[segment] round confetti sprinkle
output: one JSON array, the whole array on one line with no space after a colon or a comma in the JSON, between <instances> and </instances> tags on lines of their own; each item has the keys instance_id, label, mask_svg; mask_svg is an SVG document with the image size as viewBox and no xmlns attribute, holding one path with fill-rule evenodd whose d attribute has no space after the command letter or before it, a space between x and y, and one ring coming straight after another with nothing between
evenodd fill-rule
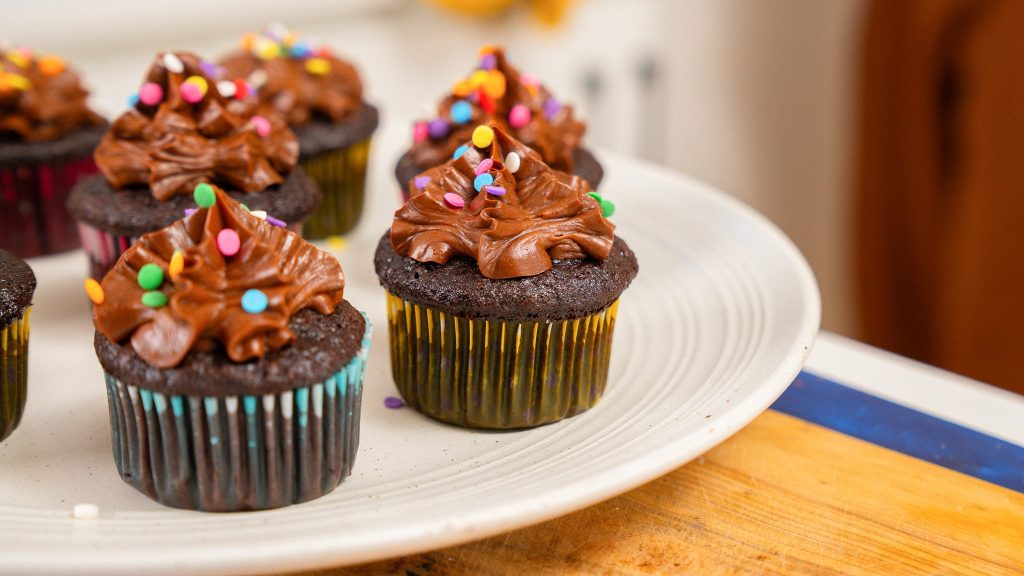
<instances>
[{"instance_id":1,"label":"round confetti sprinkle","mask_svg":"<svg viewBox=\"0 0 1024 576\"><path fill-rule=\"evenodd\" d=\"M184 270L184 254L179 250L175 250L173 253L168 266L168 274L172 279L178 276Z\"/></svg>"},{"instance_id":2,"label":"round confetti sprinkle","mask_svg":"<svg viewBox=\"0 0 1024 576\"><path fill-rule=\"evenodd\" d=\"M468 80L471 86L475 89L482 87L487 80L488 76L488 71L482 70L475 70L470 76Z\"/></svg>"},{"instance_id":3,"label":"round confetti sprinkle","mask_svg":"<svg viewBox=\"0 0 1024 576\"><path fill-rule=\"evenodd\" d=\"M506 157L504 163L505 167L509 170L510 173L514 173L518 172L521 163L521 159L519 155L514 152L510 152Z\"/></svg>"},{"instance_id":4,"label":"round confetti sprinkle","mask_svg":"<svg viewBox=\"0 0 1024 576\"><path fill-rule=\"evenodd\" d=\"M470 103L464 100L461 100L456 102L451 106L449 114L453 122L457 124L464 124L468 122L472 119L472 107Z\"/></svg>"},{"instance_id":5,"label":"round confetti sprinkle","mask_svg":"<svg viewBox=\"0 0 1024 576\"><path fill-rule=\"evenodd\" d=\"M198 209L196 208L188 208L184 209L184 214L186 217L191 215L198 211Z\"/></svg>"},{"instance_id":6,"label":"round confetti sprinkle","mask_svg":"<svg viewBox=\"0 0 1024 576\"><path fill-rule=\"evenodd\" d=\"M216 83L217 90L222 96L226 98L230 98L235 95L237 91L237 87L235 83L229 80L221 80Z\"/></svg>"},{"instance_id":7,"label":"round confetti sprinkle","mask_svg":"<svg viewBox=\"0 0 1024 576\"><path fill-rule=\"evenodd\" d=\"M259 87L266 83L267 79L267 75L266 71L261 68L259 68L250 73L246 80L247 83L252 86Z\"/></svg>"},{"instance_id":8,"label":"round confetti sprinkle","mask_svg":"<svg viewBox=\"0 0 1024 576\"><path fill-rule=\"evenodd\" d=\"M225 256L232 256L238 253L240 249L241 243L240 237L236 231L230 228L224 228L217 233L216 240L217 247L220 253Z\"/></svg>"},{"instance_id":9,"label":"round confetti sprinkle","mask_svg":"<svg viewBox=\"0 0 1024 576\"><path fill-rule=\"evenodd\" d=\"M194 75L189 77L185 81L185 83L193 84L198 87L202 95L205 95L208 91L209 85L206 79L201 76Z\"/></svg>"},{"instance_id":10,"label":"round confetti sprinkle","mask_svg":"<svg viewBox=\"0 0 1024 576\"><path fill-rule=\"evenodd\" d=\"M451 208L456 209L462 209L465 205L465 200L458 194L449 192L443 195L443 199L446 205Z\"/></svg>"},{"instance_id":11,"label":"round confetti sprinkle","mask_svg":"<svg viewBox=\"0 0 1024 576\"><path fill-rule=\"evenodd\" d=\"M493 54L485 54L481 60L480 68L484 70L492 70L496 68L497 64L497 57Z\"/></svg>"},{"instance_id":12,"label":"round confetti sprinkle","mask_svg":"<svg viewBox=\"0 0 1024 576\"><path fill-rule=\"evenodd\" d=\"M479 100L481 109L487 114L491 114L495 113L496 109L496 101L492 98L483 92L479 92Z\"/></svg>"},{"instance_id":13,"label":"round confetti sprinkle","mask_svg":"<svg viewBox=\"0 0 1024 576\"><path fill-rule=\"evenodd\" d=\"M603 217L607 218L613 215L615 211L615 204L604 198L595 192L588 192L587 195L590 196L596 200L601 208Z\"/></svg>"},{"instance_id":14,"label":"round confetti sprinkle","mask_svg":"<svg viewBox=\"0 0 1024 576\"><path fill-rule=\"evenodd\" d=\"M216 77L218 74L218 70L217 66L213 62L202 60L200 63L200 68L204 74L210 77Z\"/></svg>"},{"instance_id":15,"label":"round confetti sprinkle","mask_svg":"<svg viewBox=\"0 0 1024 576\"><path fill-rule=\"evenodd\" d=\"M127 102L129 107L134 107L138 104L139 100L139 97L137 93L136 94L132 94L128 97Z\"/></svg>"},{"instance_id":16,"label":"round confetti sprinkle","mask_svg":"<svg viewBox=\"0 0 1024 576\"><path fill-rule=\"evenodd\" d=\"M179 93L186 102L194 104L199 102L202 100L203 94L198 85L192 83L184 82L179 85Z\"/></svg>"},{"instance_id":17,"label":"round confetti sprinkle","mask_svg":"<svg viewBox=\"0 0 1024 576\"><path fill-rule=\"evenodd\" d=\"M6 80L9 85L20 91L26 91L32 88L32 82L24 76L16 74L6 74Z\"/></svg>"},{"instance_id":18,"label":"round confetti sprinkle","mask_svg":"<svg viewBox=\"0 0 1024 576\"><path fill-rule=\"evenodd\" d=\"M303 59L308 57L312 54L312 50L310 46L303 42L297 42L291 47L290 52L292 57L299 59Z\"/></svg>"},{"instance_id":19,"label":"round confetti sprinkle","mask_svg":"<svg viewBox=\"0 0 1024 576\"><path fill-rule=\"evenodd\" d=\"M155 290L162 286L164 274L159 265L153 263L149 263L142 266L139 270L137 280L140 287L144 290Z\"/></svg>"},{"instance_id":20,"label":"round confetti sprinkle","mask_svg":"<svg viewBox=\"0 0 1024 576\"><path fill-rule=\"evenodd\" d=\"M264 41L258 43L255 52L258 57L263 60L271 60L277 57L280 53L279 46L274 42L264 40Z\"/></svg>"},{"instance_id":21,"label":"round confetti sprinkle","mask_svg":"<svg viewBox=\"0 0 1024 576\"><path fill-rule=\"evenodd\" d=\"M429 176L417 176L414 180L414 185L417 189L421 190L425 188L430 181L431 180Z\"/></svg>"},{"instance_id":22,"label":"round confetti sprinkle","mask_svg":"<svg viewBox=\"0 0 1024 576\"><path fill-rule=\"evenodd\" d=\"M486 95L494 99L502 98L506 91L506 79L503 73L496 70L492 70L487 73L487 77L482 87Z\"/></svg>"},{"instance_id":23,"label":"round confetti sprinkle","mask_svg":"<svg viewBox=\"0 0 1024 576\"><path fill-rule=\"evenodd\" d=\"M241 303L242 309L251 314L258 314L264 312L268 306L268 299L265 293L257 289L249 289L242 295Z\"/></svg>"},{"instance_id":24,"label":"round confetti sprinkle","mask_svg":"<svg viewBox=\"0 0 1024 576\"><path fill-rule=\"evenodd\" d=\"M429 133L429 129L427 124L423 122L418 122L414 124L413 133L413 138L414 142L419 142L424 140L428 137Z\"/></svg>"},{"instance_id":25,"label":"round confetti sprinkle","mask_svg":"<svg viewBox=\"0 0 1024 576\"><path fill-rule=\"evenodd\" d=\"M490 145L494 139L494 130L488 126L482 125L474 129L472 136L473 145L479 148L484 148Z\"/></svg>"},{"instance_id":26,"label":"round confetti sprinkle","mask_svg":"<svg viewBox=\"0 0 1024 576\"><path fill-rule=\"evenodd\" d=\"M250 118L250 122L255 128L258 134L262 137L266 137L271 131L271 123L264 117L259 115L255 115Z\"/></svg>"},{"instance_id":27,"label":"round confetti sprinkle","mask_svg":"<svg viewBox=\"0 0 1024 576\"><path fill-rule=\"evenodd\" d=\"M392 396L389 396L384 399L384 406L389 409L397 409L401 408L405 406L405 402L400 398Z\"/></svg>"},{"instance_id":28,"label":"round confetti sprinkle","mask_svg":"<svg viewBox=\"0 0 1024 576\"><path fill-rule=\"evenodd\" d=\"M461 145L454 151L453 155L453 159L458 159L469 150L469 145Z\"/></svg>"},{"instance_id":29,"label":"round confetti sprinkle","mask_svg":"<svg viewBox=\"0 0 1024 576\"><path fill-rule=\"evenodd\" d=\"M428 133L431 138L436 139L440 139L446 137L449 132L449 127L447 122L439 118L431 121L428 125Z\"/></svg>"},{"instance_id":30,"label":"round confetti sprinkle","mask_svg":"<svg viewBox=\"0 0 1024 576\"><path fill-rule=\"evenodd\" d=\"M331 65L329 61L323 58L317 57L309 58L305 63L305 67L306 71L313 75L321 76L326 75L331 71Z\"/></svg>"},{"instance_id":31,"label":"round confetti sprinkle","mask_svg":"<svg viewBox=\"0 0 1024 576\"><path fill-rule=\"evenodd\" d=\"M210 184L204 183L200 183L195 187L193 196L197 205L203 208L208 208L214 205L216 201L216 196L213 188Z\"/></svg>"},{"instance_id":32,"label":"round confetti sprinkle","mask_svg":"<svg viewBox=\"0 0 1024 576\"><path fill-rule=\"evenodd\" d=\"M283 221L268 215L266 218L266 222L276 227L283 228L287 227L287 224Z\"/></svg>"},{"instance_id":33,"label":"round confetti sprinkle","mask_svg":"<svg viewBox=\"0 0 1024 576\"><path fill-rule=\"evenodd\" d=\"M233 81L233 83L235 86L235 90L233 96L237 99L243 99L250 94L250 87L245 79L238 78Z\"/></svg>"},{"instance_id":34,"label":"round confetti sprinkle","mask_svg":"<svg viewBox=\"0 0 1024 576\"><path fill-rule=\"evenodd\" d=\"M37 62L37 66L42 73L47 76L55 76L63 72L66 66L64 61L60 58L56 56L48 55L40 58Z\"/></svg>"},{"instance_id":35,"label":"round confetti sprinkle","mask_svg":"<svg viewBox=\"0 0 1024 576\"><path fill-rule=\"evenodd\" d=\"M141 299L142 304L148 307L155 308L160 308L166 306L168 301L167 295L160 291L154 290L145 292L142 296Z\"/></svg>"},{"instance_id":36,"label":"round confetti sprinkle","mask_svg":"<svg viewBox=\"0 0 1024 576\"><path fill-rule=\"evenodd\" d=\"M493 176L488 173L484 173L477 176L474 180L474 186L475 190L479 192L483 187L488 185L493 184L494 180Z\"/></svg>"},{"instance_id":37,"label":"round confetti sprinkle","mask_svg":"<svg viewBox=\"0 0 1024 576\"><path fill-rule=\"evenodd\" d=\"M543 110L546 118L549 119L553 118L554 116L558 114L562 107L557 101L552 98L548 98L543 105Z\"/></svg>"},{"instance_id":38,"label":"round confetti sprinkle","mask_svg":"<svg viewBox=\"0 0 1024 576\"><path fill-rule=\"evenodd\" d=\"M498 186L485 186L484 189L487 193L497 196L502 196L506 194L505 188Z\"/></svg>"},{"instance_id":39,"label":"round confetti sprinkle","mask_svg":"<svg viewBox=\"0 0 1024 576\"><path fill-rule=\"evenodd\" d=\"M512 128L521 128L527 125L531 120L531 113L528 107L522 104L517 104L509 111L509 123Z\"/></svg>"},{"instance_id":40,"label":"round confetti sprinkle","mask_svg":"<svg viewBox=\"0 0 1024 576\"><path fill-rule=\"evenodd\" d=\"M266 220L268 216L266 211L260 210L255 210L250 212L252 215L262 220Z\"/></svg>"},{"instance_id":41,"label":"round confetti sprinkle","mask_svg":"<svg viewBox=\"0 0 1024 576\"><path fill-rule=\"evenodd\" d=\"M159 84L152 82L147 82L143 84L138 93L139 101L148 106L153 106L161 102L164 94L162 88Z\"/></svg>"},{"instance_id":42,"label":"round confetti sprinkle","mask_svg":"<svg viewBox=\"0 0 1024 576\"><path fill-rule=\"evenodd\" d=\"M18 50L14 50L7 53L5 55L8 60L13 63L18 67L23 69L27 67L29 63L29 57L23 52Z\"/></svg>"},{"instance_id":43,"label":"round confetti sprinkle","mask_svg":"<svg viewBox=\"0 0 1024 576\"><path fill-rule=\"evenodd\" d=\"M532 75L527 73L522 73L524 74L520 74L519 79L520 83L526 86L537 86L539 83L538 79Z\"/></svg>"},{"instance_id":44,"label":"round confetti sprinkle","mask_svg":"<svg viewBox=\"0 0 1024 576\"><path fill-rule=\"evenodd\" d=\"M490 158L486 158L480 162L477 166L474 171L476 175L479 175L490 170L493 166L493 162Z\"/></svg>"},{"instance_id":45,"label":"round confetti sprinkle","mask_svg":"<svg viewBox=\"0 0 1024 576\"><path fill-rule=\"evenodd\" d=\"M165 53L162 59L163 66L169 71L173 73L182 73L184 70L184 64L174 53Z\"/></svg>"},{"instance_id":46,"label":"round confetti sprinkle","mask_svg":"<svg viewBox=\"0 0 1024 576\"><path fill-rule=\"evenodd\" d=\"M474 89L472 85L468 79L459 81L455 84L452 91L456 96L460 97L464 97L469 95Z\"/></svg>"},{"instance_id":47,"label":"round confetti sprinkle","mask_svg":"<svg viewBox=\"0 0 1024 576\"><path fill-rule=\"evenodd\" d=\"M102 305L105 300L105 293L101 284L96 280L92 278L89 278L84 281L84 290L91 301L96 305Z\"/></svg>"}]
</instances>

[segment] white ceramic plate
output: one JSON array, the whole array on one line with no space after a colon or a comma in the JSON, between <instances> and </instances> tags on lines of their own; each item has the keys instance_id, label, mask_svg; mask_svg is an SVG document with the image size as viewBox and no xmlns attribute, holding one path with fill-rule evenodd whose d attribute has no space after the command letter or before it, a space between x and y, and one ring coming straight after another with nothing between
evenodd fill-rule
<instances>
[{"instance_id":1,"label":"white ceramic plate","mask_svg":"<svg viewBox=\"0 0 1024 576\"><path fill-rule=\"evenodd\" d=\"M622 493L686 463L737 431L770 405L802 367L818 329L820 306L815 281L802 256L774 226L745 206L703 184L633 161L608 158L605 194L619 205L613 221L639 257L640 275L622 298L607 394L595 409L564 422L532 430L508 433L478 432L441 425L408 409L386 410L382 399L396 393L390 378L383 296L372 270L372 249L389 221L390 202L375 201L373 213L339 255L348 277L347 299L368 312L376 327L363 403L361 444L353 475L330 495L305 504L268 512L215 514L180 511L158 505L120 481L112 461L104 384L91 347L92 329L81 286L84 257L80 252L32 261L40 282L32 319L29 402L21 427L0 446L0 570L13 573L94 574L223 573L303 569L368 561L465 542L555 517ZM72 519L72 507L83 502L97 504L100 516L92 520Z\"/></svg>"}]
</instances>

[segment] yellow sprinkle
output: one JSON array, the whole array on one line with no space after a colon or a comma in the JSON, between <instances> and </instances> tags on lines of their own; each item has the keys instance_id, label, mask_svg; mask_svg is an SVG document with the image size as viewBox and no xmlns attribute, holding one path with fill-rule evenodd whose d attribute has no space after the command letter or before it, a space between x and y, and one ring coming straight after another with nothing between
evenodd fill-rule
<instances>
[{"instance_id":1,"label":"yellow sprinkle","mask_svg":"<svg viewBox=\"0 0 1024 576\"><path fill-rule=\"evenodd\" d=\"M330 236L326 239L329 247L334 251L339 252L344 250L346 246L346 241L343 236L333 235L335 236Z\"/></svg>"},{"instance_id":2,"label":"yellow sprinkle","mask_svg":"<svg viewBox=\"0 0 1024 576\"><path fill-rule=\"evenodd\" d=\"M31 82L26 77L16 74L8 74L5 79L9 85L19 90L29 90L32 86Z\"/></svg>"},{"instance_id":3,"label":"yellow sprinkle","mask_svg":"<svg viewBox=\"0 0 1024 576\"><path fill-rule=\"evenodd\" d=\"M473 91L473 87L468 79L463 79L456 83L453 89L453 93L457 96L462 97L469 95Z\"/></svg>"},{"instance_id":4,"label":"yellow sprinkle","mask_svg":"<svg viewBox=\"0 0 1024 576\"><path fill-rule=\"evenodd\" d=\"M321 76L328 74L331 70L331 65L329 61L323 58L317 57L306 60L305 65L305 69L311 74Z\"/></svg>"},{"instance_id":5,"label":"yellow sprinkle","mask_svg":"<svg viewBox=\"0 0 1024 576\"><path fill-rule=\"evenodd\" d=\"M168 275L173 279L181 273L184 267L184 257L181 251L175 250L172 255L171 259L168 266Z\"/></svg>"},{"instance_id":6,"label":"yellow sprinkle","mask_svg":"<svg viewBox=\"0 0 1024 576\"><path fill-rule=\"evenodd\" d=\"M84 281L84 290L91 301L96 305L102 305L105 300L105 293L101 284L94 279L89 278Z\"/></svg>"},{"instance_id":7,"label":"yellow sprinkle","mask_svg":"<svg viewBox=\"0 0 1024 576\"><path fill-rule=\"evenodd\" d=\"M496 48L493 44L485 44L478 50L478 55L481 57L495 52Z\"/></svg>"},{"instance_id":8,"label":"yellow sprinkle","mask_svg":"<svg viewBox=\"0 0 1024 576\"><path fill-rule=\"evenodd\" d=\"M247 51L251 51L255 45L256 41L256 35L252 33L247 33L242 37L241 46L243 50Z\"/></svg>"},{"instance_id":9,"label":"yellow sprinkle","mask_svg":"<svg viewBox=\"0 0 1024 576\"><path fill-rule=\"evenodd\" d=\"M496 70L488 72L487 77L483 85L483 89L486 95L494 99L499 99L506 93L506 79L503 73Z\"/></svg>"},{"instance_id":10,"label":"yellow sprinkle","mask_svg":"<svg viewBox=\"0 0 1024 576\"><path fill-rule=\"evenodd\" d=\"M37 65L41 73L47 76L56 76L65 70L65 62L57 56L48 55L42 57L37 61Z\"/></svg>"},{"instance_id":11,"label":"yellow sprinkle","mask_svg":"<svg viewBox=\"0 0 1024 576\"><path fill-rule=\"evenodd\" d=\"M494 136L494 131L488 126L484 125L480 125L473 131L472 138L473 145L479 148L484 148L488 146L493 142Z\"/></svg>"},{"instance_id":12,"label":"yellow sprinkle","mask_svg":"<svg viewBox=\"0 0 1024 576\"><path fill-rule=\"evenodd\" d=\"M469 83L473 89L479 88L487 81L488 77L488 71L484 70L476 70L470 75L469 79Z\"/></svg>"},{"instance_id":13,"label":"yellow sprinkle","mask_svg":"<svg viewBox=\"0 0 1024 576\"><path fill-rule=\"evenodd\" d=\"M29 60L23 52L17 51L12 51L5 54L7 60L14 64L20 68L25 68L29 65Z\"/></svg>"},{"instance_id":14,"label":"yellow sprinkle","mask_svg":"<svg viewBox=\"0 0 1024 576\"><path fill-rule=\"evenodd\" d=\"M268 41L263 41L257 47L256 52L258 57L264 60L271 60L277 57L280 53L280 48L276 43Z\"/></svg>"},{"instance_id":15,"label":"yellow sprinkle","mask_svg":"<svg viewBox=\"0 0 1024 576\"><path fill-rule=\"evenodd\" d=\"M290 31L283 37L282 41L285 46L291 47L295 43L296 39L296 35Z\"/></svg>"}]
</instances>

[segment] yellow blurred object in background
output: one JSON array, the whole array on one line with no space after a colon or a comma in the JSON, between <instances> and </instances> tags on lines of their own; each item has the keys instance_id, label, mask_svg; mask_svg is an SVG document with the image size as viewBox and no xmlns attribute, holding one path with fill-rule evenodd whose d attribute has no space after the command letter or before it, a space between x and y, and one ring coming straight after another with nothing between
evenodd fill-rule
<instances>
[{"instance_id":1,"label":"yellow blurred object in background","mask_svg":"<svg viewBox=\"0 0 1024 576\"><path fill-rule=\"evenodd\" d=\"M528 4L536 18L546 25L555 26L561 23L573 0L426 0L427 2L447 9L456 12L475 17L494 17L506 11L516 4Z\"/></svg>"}]
</instances>

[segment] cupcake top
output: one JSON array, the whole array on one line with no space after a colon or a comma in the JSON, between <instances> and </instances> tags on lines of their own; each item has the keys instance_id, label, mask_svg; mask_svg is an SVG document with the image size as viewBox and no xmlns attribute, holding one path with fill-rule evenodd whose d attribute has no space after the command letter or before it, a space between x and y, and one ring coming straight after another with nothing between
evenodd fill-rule
<instances>
[{"instance_id":1,"label":"cupcake top","mask_svg":"<svg viewBox=\"0 0 1024 576\"><path fill-rule=\"evenodd\" d=\"M483 123L495 122L517 139L537 151L545 162L555 169L571 173L574 169L573 150L579 145L585 130L585 125L574 117L572 107L559 102L536 78L520 72L508 63L503 49L491 45L480 49L478 66L469 76L456 82L451 93L438 104L438 117L414 125L414 141L410 153L417 166L434 166L450 158L455 149L469 138L474 126Z\"/></svg>"},{"instance_id":2,"label":"cupcake top","mask_svg":"<svg viewBox=\"0 0 1024 576\"><path fill-rule=\"evenodd\" d=\"M141 237L121 258L101 283L86 281L86 290L94 304L94 324L98 332L114 343L129 342L136 355L155 368L171 368L182 362L190 351L206 351L222 348L230 362L241 363L283 348L297 338L288 323L300 312L310 309L322 315L332 314L343 299L344 276L337 259L276 224L263 213L249 211L221 190L204 183L194 189L199 209L168 227Z\"/></svg>"},{"instance_id":3,"label":"cupcake top","mask_svg":"<svg viewBox=\"0 0 1024 576\"><path fill-rule=\"evenodd\" d=\"M332 54L329 48L298 37L292 32L279 25L273 25L261 34L248 34L243 38L241 50L225 57L219 62L226 78L244 78L255 87L257 96L261 102L276 109L293 128L315 121L338 123L350 117L362 106L363 86L357 71L353 66Z\"/></svg>"},{"instance_id":4,"label":"cupcake top","mask_svg":"<svg viewBox=\"0 0 1024 576\"><path fill-rule=\"evenodd\" d=\"M280 183L295 166L298 158L298 141L284 120L271 108L249 97L249 88L243 81L215 83L216 66L190 53L159 53L150 68L131 108L115 121L95 152L96 162L110 184L116 188L147 184L156 200L164 201L173 196L191 194L198 183L207 182L242 192L256 192Z\"/></svg>"},{"instance_id":5,"label":"cupcake top","mask_svg":"<svg viewBox=\"0 0 1024 576\"><path fill-rule=\"evenodd\" d=\"M36 55L32 50L25 48L0 48L0 140L24 142L40 142L54 140L83 128L100 124L103 119L87 106L88 91L84 89L77 74L61 58L51 55Z\"/></svg>"},{"instance_id":6,"label":"cupcake top","mask_svg":"<svg viewBox=\"0 0 1024 576\"><path fill-rule=\"evenodd\" d=\"M7 327L22 316L26 308L30 306L36 286L36 278L27 263L6 251L0 249L0 329Z\"/></svg>"},{"instance_id":7,"label":"cupcake top","mask_svg":"<svg viewBox=\"0 0 1024 576\"><path fill-rule=\"evenodd\" d=\"M510 136L497 121L474 128L471 143L461 145L448 162L426 171L410 183L412 196L395 214L390 234L395 253L420 262L446 263L456 255L476 260L480 273L489 279L503 279L536 275L551 269L554 260L579 259L605 260L611 251L615 227L606 219L614 210L613 205L592 191L584 179L550 168L536 151Z\"/></svg>"}]
</instances>

